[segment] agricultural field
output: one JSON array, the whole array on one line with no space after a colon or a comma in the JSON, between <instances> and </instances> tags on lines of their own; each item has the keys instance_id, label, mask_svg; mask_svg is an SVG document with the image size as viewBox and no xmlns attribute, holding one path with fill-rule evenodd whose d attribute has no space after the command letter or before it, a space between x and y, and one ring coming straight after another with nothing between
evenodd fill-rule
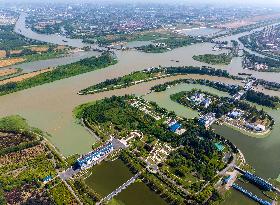
<instances>
[{"instance_id":1,"label":"agricultural field","mask_svg":"<svg viewBox=\"0 0 280 205\"><path fill-rule=\"evenodd\" d=\"M36 71L29 73L27 73L13 77L0 81L0 85L2 85L8 83L16 82L20 82L27 79L37 76L37 75L52 71L54 69L50 68L46 68L48 69L44 69Z\"/></svg>"},{"instance_id":2,"label":"agricultural field","mask_svg":"<svg viewBox=\"0 0 280 205\"><path fill-rule=\"evenodd\" d=\"M18 116L11 116L0 119L0 200L0 204L63 204L65 201L68 204L75 204L74 198L69 191L56 176L58 171L62 169L64 165L63 161L56 152L43 137L43 132L35 128L30 127L24 119ZM69 203L72 198L73 203Z\"/></svg>"},{"instance_id":3,"label":"agricultural field","mask_svg":"<svg viewBox=\"0 0 280 205\"><path fill-rule=\"evenodd\" d=\"M0 68L3 67L14 65L18 63L21 63L27 60L24 58L12 58L10 59L4 59L0 60Z\"/></svg>"},{"instance_id":4,"label":"agricultural field","mask_svg":"<svg viewBox=\"0 0 280 205\"><path fill-rule=\"evenodd\" d=\"M0 78L6 76L13 75L11 74L16 74L19 70L20 69L10 68L8 69L6 69L0 70Z\"/></svg>"}]
</instances>

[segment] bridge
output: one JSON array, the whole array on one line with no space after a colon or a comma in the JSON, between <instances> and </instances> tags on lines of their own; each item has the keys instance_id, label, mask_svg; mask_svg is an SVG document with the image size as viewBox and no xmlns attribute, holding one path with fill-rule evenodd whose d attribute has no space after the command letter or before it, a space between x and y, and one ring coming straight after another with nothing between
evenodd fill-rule
<instances>
[{"instance_id":1,"label":"bridge","mask_svg":"<svg viewBox=\"0 0 280 205\"><path fill-rule=\"evenodd\" d=\"M269 202L260 198L252 193L248 191L242 187L236 184L233 184L232 187L237 190L239 191L250 198L262 205L271 205L273 204Z\"/></svg>"},{"instance_id":2,"label":"bridge","mask_svg":"<svg viewBox=\"0 0 280 205\"><path fill-rule=\"evenodd\" d=\"M239 171L242 175L243 173L243 177L252 183L256 185L260 188L267 191L275 191L279 192L279 189L278 189L272 185L272 184L260 177L247 171L245 171L239 168L240 167L235 167L235 169Z\"/></svg>"},{"instance_id":3,"label":"bridge","mask_svg":"<svg viewBox=\"0 0 280 205\"><path fill-rule=\"evenodd\" d=\"M130 184L134 183L137 178L141 175L141 172L139 172L123 184L108 195L100 200L100 201L96 203L96 205L100 205L104 202L106 201L110 201L112 198L120 193L121 193L121 191L126 189Z\"/></svg>"}]
</instances>

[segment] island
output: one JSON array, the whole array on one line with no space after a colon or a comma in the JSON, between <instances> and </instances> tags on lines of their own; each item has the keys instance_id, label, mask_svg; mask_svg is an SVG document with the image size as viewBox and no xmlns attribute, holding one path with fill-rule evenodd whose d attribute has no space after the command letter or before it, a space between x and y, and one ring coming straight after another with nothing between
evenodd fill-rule
<instances>
[{"instance_id":1,"label":"island","mask_svg":"<svg viewBox=\"0 0 280 205\"><path fill-rule=\"evenodd\" d=\"M136 48L139 50L148 53L161 53L175 49L180 47L187 46L197 43L201 43L205 41L207 39L203 38L201 38L189 36L187 37L171 37L153 41L153 44L146 45L138 47Z\"/></svg>"},{"instance_id":2,"label":"island","mask_svg":"<svg viewBox=\"0 0 280 205\"><path fill-rule=\"evenodd\" d=\"M262 110L258 110L255 108L244 102L241 102L237 100L226 97L220 97L204 91L194 89L188 92L184 92L184 91L171 95L171 99L183 105L199 111L201 113L201 117L199 118L199 122L207 127L216 121L219 123L224 123L237 128L238 129L243 130L257 134L267 134L272 128L274 122L271 116L270 116Z\"/></svg>"},{"instance_id":3,"label":"island","mask_svg":"<svg viewBox=\"0 0 280 205\"><path fill-rule=\"evenodd\" d=\"M261 85L269 85L272 87L278 86L278 84L265 81L258 79L251 79L251 81L249 77L247 82L244 78L229 75L228 71L206 67L200 67L186 66L184 67L154 67L150 68L140 71L136 71L122 77L112 79L108 79L102 82L84 89L78 92L79 95L84 95L97 93L112 90L124 88L134 85L162 78L165 78L173 76L178 76L190 74L194 74L223 77L228 78L239 80L243 80L249 84L245 88L248 92L241 92L241 94L238 94L243 88L237 85L230 85L218 82L208 81L210 80L193 79L189 79L186 75L184 79L180 79L172 81L157 85L152 87L152 91L160 92L165 90L171 86L181 83L188 83L206 85L210 86L222 91L229 92L233 96L235 95L246 100L260 105L278 109L280 105L280 98L276 96L270 96L257 91L250 89L254 86Z\"/></svg>"},{"instance_id":4,"label":"island","mask_svg":"<svg viewBox=\"0 0 280 205\"><path fill-rule=\"evenodd\" d=\"M215 65L219 64L226 65L230 64L231 60L232 60L232 56L230 54L222 53L223 54L219 54L217 55L213 54L197 55L193 56L193 59L197 61L203 62L209 64Z\"/></svg>"}]
</instances>

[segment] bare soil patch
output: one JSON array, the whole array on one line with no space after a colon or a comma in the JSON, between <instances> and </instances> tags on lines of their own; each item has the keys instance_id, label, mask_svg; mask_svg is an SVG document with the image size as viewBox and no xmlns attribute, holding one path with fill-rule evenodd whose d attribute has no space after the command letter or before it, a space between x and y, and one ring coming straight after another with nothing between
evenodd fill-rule
<instances>
[{"instance_id":1,"label":"bare soil patch","mask_svg":"<svg viewBox=\"0 0 280 205\"><path fill-rule=\"evenodd\" d=\"M24 142L27 142L31 140L31 138L27 136L22 134L6 133L1 133L0 131L0 150L3 149L10 147L16 146Z\"/></svg>"},{"instance_id":2,"label":"bare soil patch","mask_svg":"<svg viewBox=\"0 0 280 205\"><path fill-rule=\"evenodd\" d=\"M39 144L39 145L16 152L11 153L0 157L0 167L3 166L14 163L19 163L24 162L27 160L33 159L34 158L41 154L43 154L45 150L45 147L41 144Z\"/></svg>"},{"instance_id":3,"label":"bare soil patch","mask_svg":"<svg viewBox=\"0 0 280 205\"><path fill-rule=\"evenodd\" d=\"M6 56L6 51L4 50L0 50L0 58L5 58Z\"/></svg>"},{"instance_id":4,"label":"bare soil patch","mask_svg":"<svg viewBox=\"0 0 280 205\"><path fill-rule=\"evenodd\" d=\"M49 47L45 46L36 47L38 46L34 47L31 47L30 49L31 51L40 52L44 52L48 51Z\"/></svg>"},{"instance_id":5,"label":"bare soil patch","mask_svg":"<svg viewBox=\"0 0 280 205\"><path fill-rule=\"evenodd\" d=\"M7 68L9 69L0 70L0 77L2 77L8 75L14 74L18 72L18 70L14 68Z\"/></svg>"},{"instance_id":6,"label":"bare soil patch","mask_svg":"<svg viewBox=\"0 0 280 205\"><path fill-rule=\"evenodd\" d=\"M224 28L235 29L243 26L247 26L253 24L254 24L260 21L266 20L279 18L280 16L280 14L272 14L268 15L265 15L257 16L249 18L243 20L235 21L223 24L217 25L218 28Z\"/></svg>"},{"instance_id":7,"label":"bare soil patch","mask_svg":"<svg viewBox=\"0 0 280 205\"><path fill-rule=\"evenodd\" d=\"M38 75L42 73L48 72L54 69L52 68L49 68L45 69L29 73L23 74L22 75L11 78L4 80L0 81L0 85L1 85L12 82L19 82L29 78L31 78Z\"/></svg>"},{"instance_id":8,"label":"bare soil patch","mask_svg":"<svg viewBox=\"0 0 280 205\"><path fill-rule=\"evenodd\" d=\"M10 54L21 54L23 50L10 50Z\"/></svg>"},{"instance_id":9,"label":"bare soil patch","mask_svg":"<svg viewBox=\"0 0 280 205\"><path fill-rule=\"evenodd\" d=\"M0 67L4 67L13 65L17 63L20 63L26 61L26 59L24 58L12 58L10 59L4 59L0 60Z\"/></svg>"}]
</instances>

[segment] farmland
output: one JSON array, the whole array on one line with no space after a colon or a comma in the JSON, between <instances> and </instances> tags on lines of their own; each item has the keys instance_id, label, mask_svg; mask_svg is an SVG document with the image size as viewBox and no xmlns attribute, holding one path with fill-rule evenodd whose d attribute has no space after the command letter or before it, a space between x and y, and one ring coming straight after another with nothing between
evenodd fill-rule
<instances>
[{"instance_id":1,"label":"farmland","mask_svg":"<svg viewBox=\"0 0 280 205\"><path fill-rule=\"evenodd\" d=\"M74 204L75 200L62 181L56 178L57 173L64 165L63 161L56 152L43 137L44 133L38 129L30 127L24 119L19 116L11 116L0 119L0 185L0 204L8 203L9 204L51 204L55 203L57 204L70 203ZM46 177L52 180L46 181Z\"/></svg>"}]
</instances>

